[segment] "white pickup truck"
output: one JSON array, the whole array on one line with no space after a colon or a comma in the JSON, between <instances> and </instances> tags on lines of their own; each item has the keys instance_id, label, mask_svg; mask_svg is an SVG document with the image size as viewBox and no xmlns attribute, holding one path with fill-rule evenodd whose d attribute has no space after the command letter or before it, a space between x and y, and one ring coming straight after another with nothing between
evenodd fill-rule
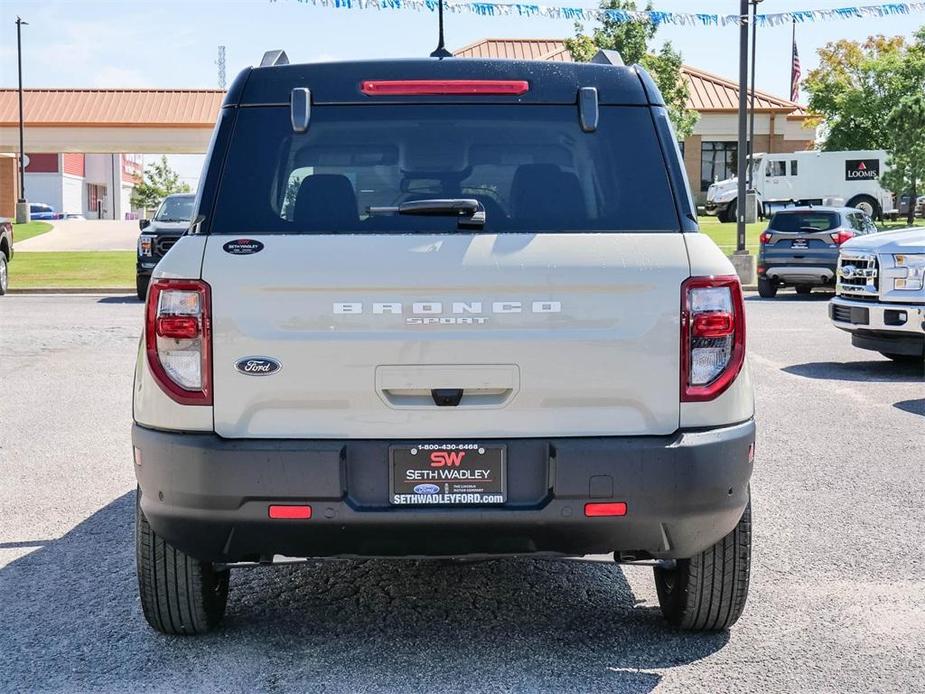
<instances>
[{"instance_id":1,"label":"white pickup truck","mask_svg":"<svg viewBox=\"0 0 925 694\"><path fill-rule=\"evenodd\" d=\"M755 435L753 395L745 359L745 312L740 284L729 261L699 228L676 142L661 95L642 68L588 64L445 59L266 66L243 71L228 91L212 140L189 229L152 272L135 375L133 444L138 493L136 536L141 605L151 626L166 633L200 633L216 625L225 610L230 572L241 563L273 563L275 558L414 556L572 556L613 552L616 561L653 563L660 604L669 623L692 630L726 629L741 615L748 591L751 540L750 487Z\"/></svg>"},{"instance_id":2,"label":"white pickup truck","mask_svg":"<svg viewBox=\"0 0 925 694\"><path fill-rule=\"evenodd\" d=\"M925 228L919 227L858 237L841 245L837 270L836 295L829 304L829 314L834 326L851 333L854 346L876 351L894 360L923 363L925 356Z\"/></svg>"}]
</instances>

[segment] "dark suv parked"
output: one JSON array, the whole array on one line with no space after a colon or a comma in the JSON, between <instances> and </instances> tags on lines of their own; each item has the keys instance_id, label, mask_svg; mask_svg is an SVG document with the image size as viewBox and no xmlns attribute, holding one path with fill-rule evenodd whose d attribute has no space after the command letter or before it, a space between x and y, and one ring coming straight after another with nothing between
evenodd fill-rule
<instances>
[{"instance_id":1,"label":"dark suv parked","mask_svg":"<svg viewBox=\"0 0 925 694\"><path fill-rule=\"evenodd\" d=\"M162 202L152 220L143 219L138 221L142 233L138 239L136 270L136 287L138 298L143 301L146 295L152 271L159 261L176 242L189 228L195 197L193 193L168 195Z\"/></svg>"},{"instance_id":2,"label":"dark suv parked","mask_svg":"<svg viewBox=\"0 0 925 694\"><path fill-rule=\"evenodd\" d=\"M760 296L772 299L780 287L794 287L799 294L809 294L814 286L834 287L840 245L849 239L878 231L870 217L856 208L810 207L782 209L771 217L768 227L761 235L758 262L758 288Z\"/></svg>"}]
</instances>

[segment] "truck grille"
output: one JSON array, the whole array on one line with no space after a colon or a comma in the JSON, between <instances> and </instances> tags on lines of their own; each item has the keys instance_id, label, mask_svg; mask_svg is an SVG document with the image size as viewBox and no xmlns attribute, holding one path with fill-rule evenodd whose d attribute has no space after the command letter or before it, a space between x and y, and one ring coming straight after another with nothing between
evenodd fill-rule
<instances>
[{"instance_id":1,"label":"truck grille","mask_svg":"<svg viewBox=\"0 0 925 694\"><path fill-rule=\"evenodd\" d=\"M855 299L864 299L877 300L879 272L877 256L873 254L844 252L839 257L837 271L837 277L836 294Z\"/></svg>"},{"instance_id":2,"label":"truck grille","mask_svg":"<svg viewBox=\"0 0 925 694\"><path fill-rule=\"evenodd\" d=\"M162 256L166 254L178 240L178 237L166 237L157 239L155 246L157 256Z\"/></svg>"}]
</instances>

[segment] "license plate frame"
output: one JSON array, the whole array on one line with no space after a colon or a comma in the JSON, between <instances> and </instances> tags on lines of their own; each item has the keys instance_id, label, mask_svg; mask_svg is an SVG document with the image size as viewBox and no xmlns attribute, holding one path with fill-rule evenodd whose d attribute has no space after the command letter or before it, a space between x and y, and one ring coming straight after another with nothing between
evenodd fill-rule
<instances>
[{"instance_id":1,"label":"license plate frame","mask_svg":"<svg viewBox=\"0 0 925 694\"><path fill-rule=\"evenodd\" d=\"M791 248L798 250L804 250L808 249L808 239L796 239L791 242Z\"/></svg>"},{"instance_id":2,"label":"license plate frame","mask_svg":"<svg viewBox=\"0 0 925 694\"><path fill-rule=\"evenodd\" d=\"M504 504L507 499L507 446L502 444L482 444L475 442L449 442L445 443L425 443L414 445L395 445L389 447L389 504L396 507L463 506L493 506Z\"/></svg>"}]
</instances>

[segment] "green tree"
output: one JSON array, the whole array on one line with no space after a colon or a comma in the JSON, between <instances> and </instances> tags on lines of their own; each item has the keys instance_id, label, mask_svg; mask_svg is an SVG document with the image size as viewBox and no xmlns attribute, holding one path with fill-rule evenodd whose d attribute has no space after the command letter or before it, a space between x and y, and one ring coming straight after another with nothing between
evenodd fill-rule
<instances>
[{"instance_id":1,"label":"green tree","mask_svg":"<svg viewBox=\"0 0 925 694\"><path fill-rule=\"evenodd\" d=\"M898 195L909 193L914 197L925 176L925 26L916 32L911 44L902 37L871 36L863 42L842 40L830 43L819 50L820 65L807 76L803 86L810 93L809 112L822 127L822 149L829 151L852 149L886 149L889 153L889 169L882 177L883 185ZM913 221L914 211L909 214L909 223Z\"/></svg>"},{"instance_id":2,"label":"green tree","mask_svg":"<svg viewBox=\"0 0 925 694\"><path fill-rule=\"evenodd\" d=\"M606 16L599 27L595 27L590 35L585 34L583 24L575 23L576 36L564 41L574 61L589 62L600 48L618 51L626 64L640 64L649 71L664 97L667 109L678 138L682 141L691 134L698 118L697 112L687 108L689 93L687 83L681 72L682 56L668 41L655 53L648 50L649 43L654 39L657 29L656 24L641 22L621 22L610 16ZM601 10L624 10L635 11L637 7L635 0L601 0L600 5ZM650 2L645 10L653 9Z\"/></svg>"},{"instance_id":3,"label":"green tree","mask_svg":"<svg viewBox=\"0 0 925 694\"><path fill-rule=\"evenodd\" d=\"M169 167L166 155L162 155L160 160L148 165L145 170L142 181L134 187L131 197L131 207L139 209L156 208L166 196L175 193L181 193L190 192L190 186L186 183L180 181L179 174Z\"/></svg>"},{"instance_id":4,"label":"green tree","mask_svg":"<svg viewBox=\"0 0 925 694\"><path fill-rule=\"evenodd\" d=\"M911 226L914 222L914 211L916 197L925 186L922 185L925 180L925 90L918 93L910 94L903 97L890 112L886 122L887 129L891 132L893 142L889 161L890 169L883 174L882 181L883 185L898 194L908 193L911 197L907 213L907 223Z\"/></svg>"}]
</instances>

